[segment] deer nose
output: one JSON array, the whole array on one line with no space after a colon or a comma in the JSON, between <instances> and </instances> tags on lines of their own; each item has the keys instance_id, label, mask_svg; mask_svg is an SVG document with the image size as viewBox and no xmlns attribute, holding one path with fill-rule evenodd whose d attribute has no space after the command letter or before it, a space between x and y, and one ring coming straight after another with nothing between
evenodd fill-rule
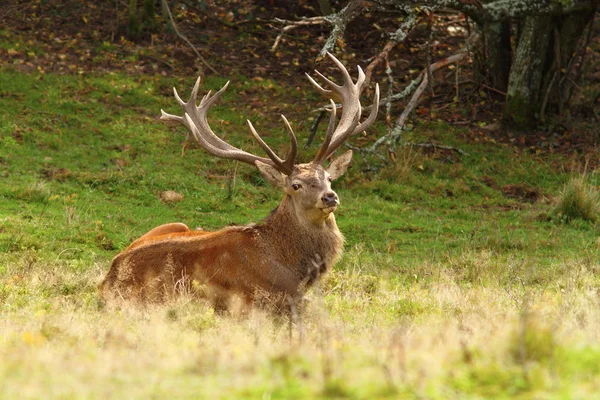
<instances>
[{"instance_id":1,"label":"deer nose","mask_svg":"<svg viewBox=\"0 0 600 400\"><path fill-rule=\"evenodd\" d=\"M330 207L335 206L340 203L339 202L337 194L334 192L328 192L324 194L324 195L321 199L323 203L326 207Z\"/></svg>"}]
</instances>

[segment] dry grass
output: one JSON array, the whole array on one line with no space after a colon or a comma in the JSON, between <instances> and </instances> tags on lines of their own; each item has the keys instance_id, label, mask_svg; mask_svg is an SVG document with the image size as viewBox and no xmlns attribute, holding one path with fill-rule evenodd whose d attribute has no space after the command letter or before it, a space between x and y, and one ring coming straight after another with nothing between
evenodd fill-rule
<instances>
[{"instance_id":1,"label":"dry grass","mask_svg":"<svg viewBox=\"0 0 600 400\"><path fill-rule=\"evenodd\" d=\"M59 260L52 265L36 259L35 254L23 258L2 277L2 319L0 323L0 382L3 398L258 398L377 398L407 396L430 398L476 398L538 393L547 397L567 393L585 397L597 393L600 383L599 366L600 307L594 271L582 261L566 266L571 272L547 287L525 286L516 278L513 285L499 285L489 275L486 284L462 283L451 266L430 265L439 272L435 279L399 285L393 283L393 276L383 277L372 273L372 266L355 264L357 249L345 261L345 269L334 271L327 284L310 295L307 310L289 337L287 324L257 310L245 318L216 316L206 304L184 297L169 305L147 307L103 306L98 300L95 288L104 273L104 265L97 264L81 273L80 266ZM486 256L478 258L482 269L491 268L494 260ZM595 355L584 366L576 361L580 354Z\"/></svg>"},{"instance_id":2,"label":"dry grass","mask_svg":"<svg viewBox=\"0 0 600 400\"><path fill-rule=\"evenodd\" d=\"M570 178L561 191L557 199L555 207L555 213L561 218L568 222L569 221L579 218L586 221L596 222L600 214L600 194L597 187L592 184L587 174L582 174Z\"/></svg>"}]
</instances>

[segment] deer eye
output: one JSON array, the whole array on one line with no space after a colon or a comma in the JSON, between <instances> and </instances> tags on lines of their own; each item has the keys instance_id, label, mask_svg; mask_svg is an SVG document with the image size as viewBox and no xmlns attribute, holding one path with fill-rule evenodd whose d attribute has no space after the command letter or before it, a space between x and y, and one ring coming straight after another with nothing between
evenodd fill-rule
<instances>
[{"instance_id":1,"label":"deer eye","mask_svg":"<svg viewBox=\"0 0 600 400\"><path fill-rule=\"evenodd\" d=\"M296 191L302 187L300 184L292 184L292 188Z\"/></svg>"},{"instance_id":2,"label":"deer eye","mask_svg":"<svg viewBox=\"0 0 600 400\"><path fill-rule=\"evenodd\" d=\"M329 182L332 182L332 177L330 176L328 176L327 179Z\"/></svg>"}]
</instances>

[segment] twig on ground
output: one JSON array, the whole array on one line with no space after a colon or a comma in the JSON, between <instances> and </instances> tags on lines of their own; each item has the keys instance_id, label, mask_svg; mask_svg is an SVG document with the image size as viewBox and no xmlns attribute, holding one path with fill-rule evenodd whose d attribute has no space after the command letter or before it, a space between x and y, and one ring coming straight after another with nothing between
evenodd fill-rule
<instances>
[{"instance_id":1,"label":"twig on ground","mask_svg":"<svg viewBox=\"0 0 600 400\"><path fill-rule=\"evenodd\" d=\"M451 146L443 145L439 145L432 143L417 143L407 142L403 144L406 146L424 148L430 148L444 150L452 151L457 153L461 155L462 156L469 156L469 154L458 148L453 147Z\"/></svg>"},{"instance_id":2,"label":"twig on ground","mask_svg":"<svg viewBox=\"0 0 600 400\"><path fill-rule=\"evenodd\" d=\"M506 96L506 92L501 91L495 88L489 86L482 83L479 84L479 85L484 88L488 90L493 91L501 95Z\"/></svg>"}]
</instances>

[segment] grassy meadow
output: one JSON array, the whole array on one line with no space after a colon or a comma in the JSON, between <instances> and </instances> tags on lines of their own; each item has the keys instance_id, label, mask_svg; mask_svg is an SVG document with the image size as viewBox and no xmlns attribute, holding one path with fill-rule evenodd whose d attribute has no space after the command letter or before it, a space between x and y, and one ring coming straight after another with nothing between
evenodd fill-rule
<instances>
[{"instance_id":1,"label":"grassy meadow","mask_svg":"<svg viewBox=\"0 0 600 400\"><path fill-rule=\"evenodd\" d=\"M191 147L182 158L183 128L167 126L156 119L161 110L179 112L170 89L175 85L186 98L194 80L158 76L26 74L4 67L0 72L0 399L46 399L251 398L255 399L334 398L372 399L395 398L444 399L600 399L600 298L598 226L596 222L598 174L561 155L536 155L439 123L417 123L404 139L413 142L436 142L462 149L466 154L399 146L395 162L373 169L380 162L356 154L350 171L333 186L343 201L336 217L346 240L345 254L325 283L308 294L308 308L289 336L287 324L257 309L246 317L215 315L206 302L184 297L171 304L144 307L103 305L96 292L112 257L136 238L156 225L177 220L205 230L260 220L277 205L282 196L248 166L209 157L204 151ZM238 76L210 115L214 129L232 143L259 153L244 125L249 117L262 135L282 153L286 138L278 113L286 113L303 143L310 126L310 110L323 102L309 91L308 82L299 82L300 90L279 86L274 82ZM590 213L578 215L556 205L569 193L565 185L575 178L587 189ZM168 189L184 195L182 202L162 202L159 195ZM219 89L226 80L209 78L202 88ZM317 143L300 155L306 162L315 152ZM374 138L384 133L382 125L369 134ZM253 107L248 95L268 106Z\"/></svg>"}]
</instances>

